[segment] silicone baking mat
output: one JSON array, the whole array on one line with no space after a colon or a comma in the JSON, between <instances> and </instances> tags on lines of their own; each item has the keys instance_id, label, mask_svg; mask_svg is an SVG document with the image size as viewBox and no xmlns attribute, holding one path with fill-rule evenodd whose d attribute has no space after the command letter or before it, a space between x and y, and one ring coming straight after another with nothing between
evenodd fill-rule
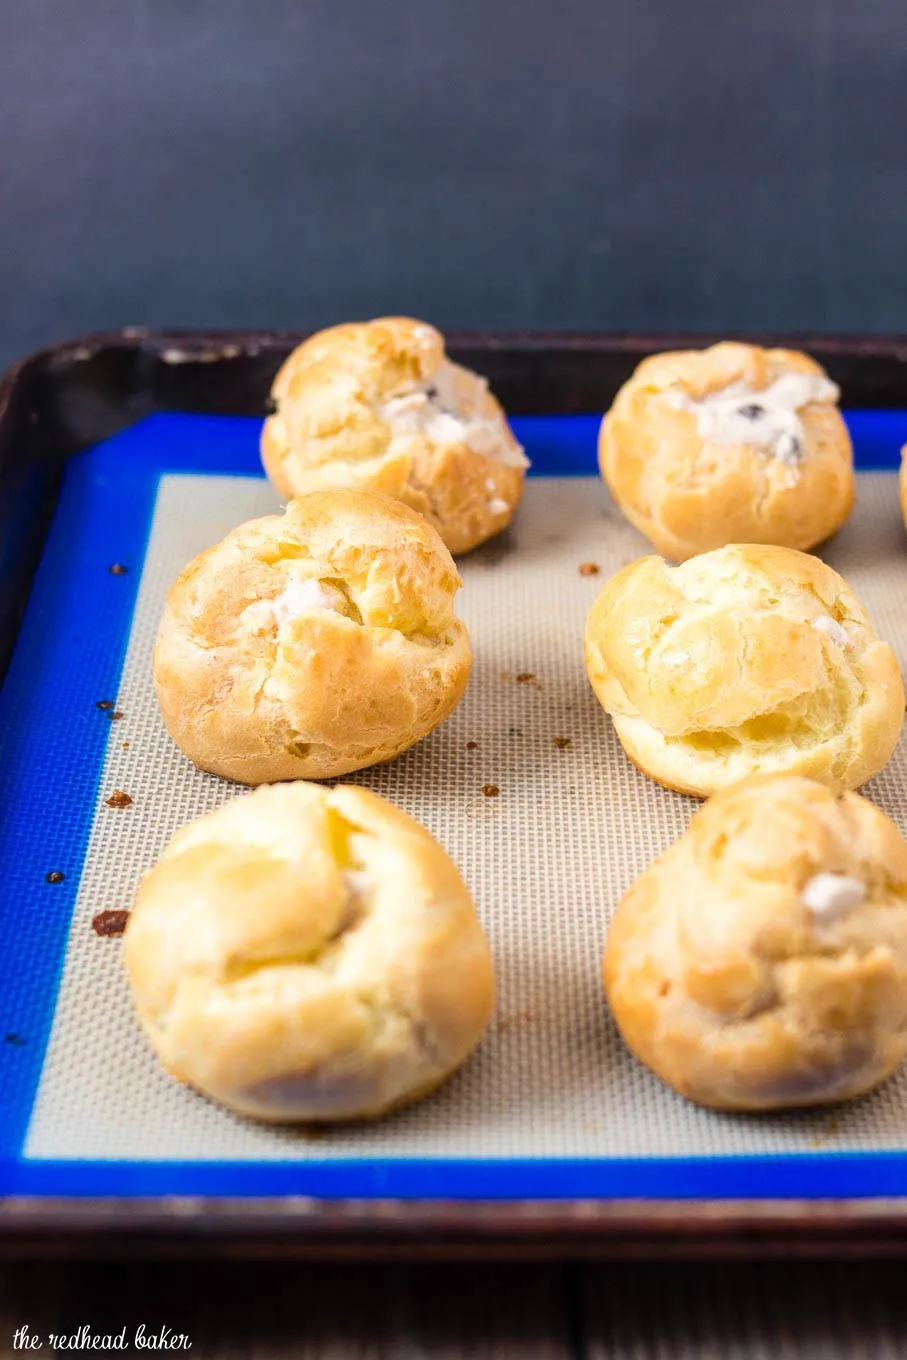
<instances>
[{"instance_id":1,"label":"silicone baking mat","mask_svg":"<svg viewBox=\"0 0 907 1360\"><path fill-rule=\"evenodd\" d=\"M369 1195L803 1195L907 1193L907 1070L857 1104L787 1116L729 1117L690 1107L634 1062L623 1048L602 998L598 970L609 914L626 885L686 827L695 803L652 784L628 762L584 678L581 637L586 611L606 577L647 548L614 508L593 469L596 421L578 417L515 421L536 467L531 478L516 523L506 535L463 560L459 611L470 626L476 662L466 699L443 727L393 764L351 776L414 814L448 847L473 891L496 958L500 1003L486 1041L465 1068L435 1096L383 1122L311 1133L260 1127L216 1107L162 1075L133 1018L120 964L120 941L92 928L97 913L129 906L135 882L179 825L235 796L239 788L194 769L171 744L159 719L150 678L150 651L166 588L187 560L243 520L278 507L274 494L256 472L257 421L224 418L154 417L72 462L0 706L0 770L9 797L0 864L0 1189L97 1193L210 1192ZM823 555L849 578L904 665L907 659L905 538L891 472L862 472L855 516ZM866 412L852 420L861 461L890 466L907 431L907 415ZM888 768L865 791L907 831L907 745L902 743ZM131 807L109 807L113 790L128 792Z\"/></svg>"}]
</instances>

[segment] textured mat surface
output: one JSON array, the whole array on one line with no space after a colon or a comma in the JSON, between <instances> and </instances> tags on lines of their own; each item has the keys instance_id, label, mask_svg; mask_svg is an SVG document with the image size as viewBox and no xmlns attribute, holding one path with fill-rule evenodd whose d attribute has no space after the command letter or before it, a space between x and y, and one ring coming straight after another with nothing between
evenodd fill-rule
<instances>
[{"instance_id":1,"label":"textured mat surface","mask_svg":"<svg viewBox=\"0 0 907 1360\"><path fill-rule=\"evenodd\" d=\"M135 882L178 825L234 796L236 787L195 770L171 744L159 719L150 679L150 652L164 594L185 561L240 521L274 508L273 493L259 479L167 475L161 484L117 705L123 716L112 727L51 1037L24 1152L30 1157L216 1160L663 1156L906 1148L907 1073L853 1107L788 1117L734 1118L695 1110L667 1091L628 1057L605 1010L597 976L609 912L625 887L686 825L694 803L656 787L629 764L584 678L581 641L585 613L606 576L644 550L640 537L613 511L599 482L584 478L532 479L514 530L464 561L459 609L471 629L476 662L467 697L449 722L395 764L353 776L422 820L451 852L472 888L495 952L501 997L488 1041L455 1079L433 1098L378 1125L309 1136L246 1124L173 1083L159 1071L132 1016L119 961L120 942L97 937L89 924L96 911L129 905ZM907 565L891 475L862 475L859 510L826 556L852 583L903 663L907 662L907 614L902 605ZM866 791L907 830L907 748L902 744L890 766ZM111 810L105 800L115 788L132 795L132 807ZM598 576L579 572L588 561L601 567Z\"/></svg>"}]
</instances>

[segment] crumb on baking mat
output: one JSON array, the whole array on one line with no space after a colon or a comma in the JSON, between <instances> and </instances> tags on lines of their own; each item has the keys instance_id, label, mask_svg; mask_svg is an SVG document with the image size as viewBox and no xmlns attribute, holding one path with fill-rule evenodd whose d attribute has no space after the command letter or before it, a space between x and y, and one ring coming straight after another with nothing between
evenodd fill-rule
<instances>
[{"instance_id":1,"label":"crumb on baking mat","mask_svg":"<svg viewBox=\"0 0 907 1360\"><path fill-rule=\"evenodd\" d=\"M127 909L107 909L98 913L92 918L91 925L96 934L103 937L122 935L125 930L130 914Z\"/></svg>"}]
</instances>

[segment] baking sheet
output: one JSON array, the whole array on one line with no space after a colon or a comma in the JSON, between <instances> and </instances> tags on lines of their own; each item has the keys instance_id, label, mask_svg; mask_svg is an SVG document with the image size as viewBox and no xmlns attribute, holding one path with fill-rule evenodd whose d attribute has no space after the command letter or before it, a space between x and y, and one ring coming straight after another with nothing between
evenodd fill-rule
<instances>
[{"instance_id":1,"label":"baking sheet","mask_svg":"<svg viewBox=\"0 0 907 1360\"><path fill-rule=\"evenodd\" d=\"M149 672L150 649L165 590L187 560L240 521L275 508L273 494L259 478L170 473L160 481L121 682L113 698L123 718L112 721L46 1054L24 1143L25 1160L324 1164L355 1160L512 1159L579 1160L744 1156L907 1149L907 1075L897 1076L874 1095L852 1105L785 1116L733 1117L693 1109L636 1064L626 1053L606 1012L597 969L610 911L624 888L686 825L695 803L656 787L627 762L584 677L581 640L585 613L606 576L645 550L645 544L614 510L598 478L533 478L511 533L462 561L461 613L471 629L476 662L467 697L448 723L394 764L353 776L422 820L451 852L472 888L496 958L500 997L497 1016L481 1051L434 1097L381 1123L310 1135L259 1127L225 1112L163 1077L132 1018L115 938L100 938L90 926L96 912L128 905L136 879L178 825L235 795L237 788L193 769L167 739L156 710ZM907 660L904 540L891 474L861 474L858 510L824 557L847 576L903 663ZM907 757L903 741L890 765L866 791L907 831ZM105 800L115 787L131 794L130 809L110 809ZM586 561L601 567L598 576L580 574ZM501 789L498 798L482 794L487 783Z\"/></svg>"}]
</instances>

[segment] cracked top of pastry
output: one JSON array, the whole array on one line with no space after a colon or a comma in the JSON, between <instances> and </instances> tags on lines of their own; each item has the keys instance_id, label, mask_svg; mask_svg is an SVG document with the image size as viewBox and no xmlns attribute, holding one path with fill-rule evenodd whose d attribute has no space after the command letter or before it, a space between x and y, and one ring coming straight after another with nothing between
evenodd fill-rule
<instances>
[{"instance_id":1,"label":"cracked top of pastry","mask_svg":"<svg viewBox=\"0 0 907 1360\"><path fill-rule=\"evenodd\" d=\"M154 676L162 714L174 741L200 767L249 784L289 779L330 777L389 758L420 740L452 711L464 692L471 664L468 634L452 608L461 581L449 552L428 522L398 502L372 492L336 488L297 499L281 514L243 524L188 565L171 588L154 651Z\"/></svg>"},{"instance_id":2,"label":"cracked top of pastry","mask_svg":"<svg viewBox=\"0 0 907 1360\"><path fill-rule=\"evenodd\" d=\"M887 816L854 792L839 794L796 775L753 776L717 794L693 819L688 831L635 882L619 905L608 935L604 964L605 987L619 1027L636 1055L685 1096L716 1107L752 1109L811 1104L854 1096L882 1081L907 1054L907 844Z\"/></svg>"},{"instance_id":3,"label":"cracked top of pastry","mask_svg":"<svg viewBox=\"0 0 907 1360\"><path fill-rule=\"evenodd\" d=\"M426 829L379 797L363 789L341 786L332 789L301 783L258 789L179 830L141 884L126 933L124 959L142 1025L167 1071L231 1108L267 1121L367 1118L426 1093L463 1061L481 1037L493 1005L494 982L490 954L469 893L453 863Z\"/></svg>"},{"instance_id":4,"label":"cracked top of pastry","mask_svg":"<svg viewBox=\"0 0 907 1360\"><path fill-rule=\"evenodd\" d=\"M792 771L843 787L857 788L885 765L897 741L904 717L904 692L897 661L889 645L880 641L859 601L841 577L818 559L790 549L756 545L733 545L694 558L673 569L654 556L630 564L607 583L589 613L586 628L586 663L590 681L629 755L647 774L680 791L705 796L750 772Z\"/></svg>"},{"instance_id":5,"label":"cracked top of pastry","mask_svg":"<svg viewBox=\"0 0 907 1360\"><path fill-rule=\"evenodd\" d=\"M808 549L834 533L849 515L855 495L850 437L836 404L840 393L813 358L796 351L725 342L706 349L658 354L644 360L618 394L600 429L599 458L603 477L628 519L668 558L678 561L729 543L754 542Z\"/></svg>"},{"instance_id":6,"label":"cracked top of pastry","mask_svg":"<svg viewBox=\"0 0 907 1360\"><path fill-rule=\"evenodd\" d=\"M463 552L506 527L521 496L526 459L485 379L445 358L443 337L434 327L408 318L393 317L332 327L313 336L292 352L279 371L272 387L273 413L263 425L261 448L265 471L281 493L289 497L332 485L369 487L395 496L428 517L452 551Z\"/></svg>"}]
</instances>

